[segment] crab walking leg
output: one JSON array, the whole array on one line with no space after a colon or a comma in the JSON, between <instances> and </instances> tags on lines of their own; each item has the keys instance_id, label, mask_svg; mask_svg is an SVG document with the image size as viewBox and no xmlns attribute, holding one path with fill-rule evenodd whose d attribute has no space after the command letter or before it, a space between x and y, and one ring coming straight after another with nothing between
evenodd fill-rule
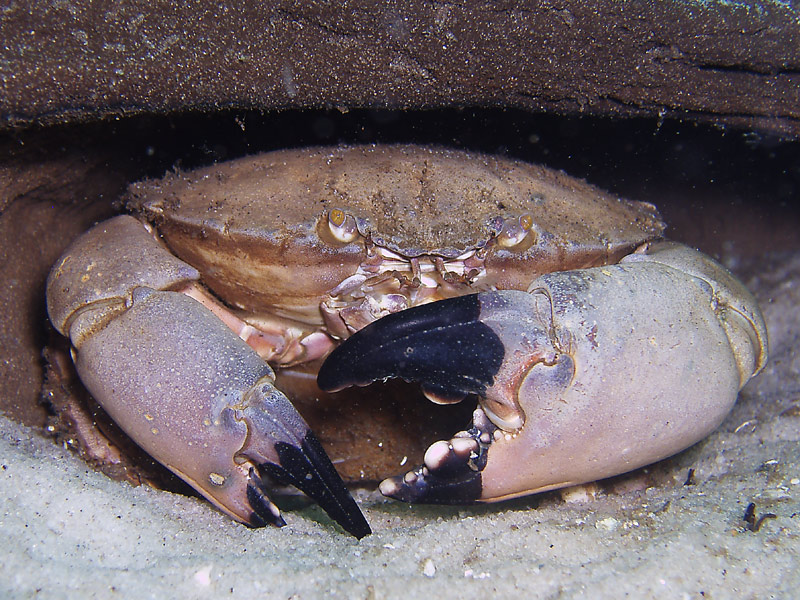
<instances>
[{"instance_id":1,"label":"crab walking leg","mask_svg":"<svg viewBox=\"0 0 800 600\"><path fill-rule=\"evenodd\" d=\"M73 356L82 382L118 425L149 454L173 471L224 512L252 526L285 524L278 508L270 501L265 481L272 480L297 487L319 503L324 510L347 531L360 538L371 530L313 433L289 401L273 384L275 374L259 355L202 304L183 293L157 290L131 282L155 281L165 288L181 288L197 277L195 270L168 254L133 218L122 217L94 228L69 249L47 284L50 315L60 332L69 334L74 347ZM123 245L103 253L84 253L81 244L102 248L105 243Z\"/></svg>"},{"instance_id":2,"label":"crab walking leg","mask_svg":"<svg viewBox=\"0 0 800 600\"><path fill-rule=\"evenodd\" d=\"M430 446L421 467L381 483L382 493L409 502L452 503L501 500L618 475L669 456L701 440L718 426L734 404L739 389L764 366L767 356L766 329L756 302L739 281L706 256L678 244L663 243L626 258L620 264L541 276L527 291L488 292L445 301L391 315L355 334L330 356L318 375L321 388L332 390L392 377L421 382L429 396L456 398L477 394L480 404L469 429Z\"/></svg>"}]
</instances>

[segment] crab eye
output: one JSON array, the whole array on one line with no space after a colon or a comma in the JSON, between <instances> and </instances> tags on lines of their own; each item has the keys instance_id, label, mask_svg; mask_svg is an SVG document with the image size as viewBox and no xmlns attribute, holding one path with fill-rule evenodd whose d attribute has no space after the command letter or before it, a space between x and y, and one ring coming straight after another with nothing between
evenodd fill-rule
<instances>
[{"instance_id":1,"label":"crab eye","mask_svg":"<svg viewBox=\"0 0 800 600\"><path fill-rule=\"evenodd\" d=\"M328 222L330 230L335 239L344 243L349 243L356 239L358 231L355 219L352 215L346 213L340 209L330 209L328 216Z\"/></svg>"},{"instance_id":2,"label":"crab eye","mask_svg":"<svg viewBox=\"0 0 800 600\"><path fill-rule=\"evenodd\" d=\"M502 232L498 236L497 240L500 245L504 247L513 247L519 245L527 237L531 230L533 225L533 220L531 214L525 214L516 219L512 219L505 222Z\"/></svg>"}]
</instances>

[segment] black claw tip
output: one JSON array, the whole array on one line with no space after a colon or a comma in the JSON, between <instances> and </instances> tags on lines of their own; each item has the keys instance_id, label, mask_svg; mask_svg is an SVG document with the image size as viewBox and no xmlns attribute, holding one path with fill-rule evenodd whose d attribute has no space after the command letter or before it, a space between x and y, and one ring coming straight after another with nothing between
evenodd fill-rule
<instances>
[{"instance_id":1,"label":"black claw tip","mask_svg":"<svg viewBox=\"0 0 800 600\"><path fill-rule=\"evenodd\" d=\"M281 515L279 510L268 498L265 493L266 487L256 470L251 468L249 475L249 480L247 486L247 499L253 511L250 517L249 524L253 527L262 527L268 524L275 526L282 527L287 524Z\"/></svg>"},{"instance_id":2,"label":"black claw tip","mask_svg":"<svg viewBox=\"0 0 800 600\"><path fill-rule=\"evenodd\" d=\"M491 386L504 358L504 346L497 334L488 326L480 321L480 303L477 293L440 301L405 310L382 318L356 333L330 354L318 373L318 385L322 390L335 391L354 385L363 386L375 381L396 377L425 384L444 398L456 398L471 394L483 395L487 387Z\"/></svg>"},{"instance_id":3,"label":"black claw tip","mask_svg":"<svg viewBox=\"0 0 800 600\"><path fill-rule=\"evenodd\" d=\"M482 492L482 482L480 472L464 469L460 474L456 475L449 473L443 476L430 472L426 475L421 467L413 472L413 477L403 476L396 476L383 481L380 486L380 490L383 495L398 500L410 503L427 504L443 504L447 505L462 504L472 504L480 499Z\"/></svg>"},{"instance_id":4,"label":"black claw tip","mask_svg":"<svg viewBox=\"0 0 800 600\"><path fill-rule=\"evenodd\" d=\"M279 442L274 445L281 464L265 463L259 467L268 475L280 483L293 485L317 502L322 509L345 530L359 539L371 533L371 529L355 501L352 497L314 434L309 429L303 440L300 448L286 442Z\"/></svg>"}]
</instances>

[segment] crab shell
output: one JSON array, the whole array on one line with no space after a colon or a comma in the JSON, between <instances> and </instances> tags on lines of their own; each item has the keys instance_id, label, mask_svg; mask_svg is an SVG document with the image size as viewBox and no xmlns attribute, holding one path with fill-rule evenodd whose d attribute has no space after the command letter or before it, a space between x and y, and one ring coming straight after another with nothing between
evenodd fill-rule
<instances>
[{"instance_id":1,"label":"crab shell","mask_svg":"<svg viewBox=\"0 0 800 600\"><path fill-rule=\"evenodd\" d=\"M643 242L660 237L665 227L653 205L620 199L555 170L514 160L443 149L412 146L359 146L279 151L248 157L131 186L129 206L155 223L171 251L203 273L203 282L228 304L255 313L278 314L317 326L324 324L318 307L330 292L356 273L377 249L385 250L387 269L403 271L403 266L392 262L418 258L452 260L484 249L486 262L476 286L461 289L462 293L485 289L524 289L537 274L616 262ZM344 233L333 231L332 215L341 215L354 229Z\"/></svg>"},{"instance_id":2,"label":"crab shell","mask_svg":"<svg viewBox=\"0 0 800 600\"><path fill-rule=\"evenodd\" d=\"M155 225L172 253L201 271L203 283L246 321L263 330L291 331L296 340L322 330L341 340L380 316L422 303L488 289L526 289L532 279L543 273L617 262L643 242L661 237L664 226L654 205L621 199L556 170L507 158L432 147L371 145L296 149L261 154L131 185L127 205ZM306 418L346 480L376 480L421 456L431 442L453 432L453 422L467 421L472 413L468 407L433 408L413 388L395 386L330 395L319 390L314 379L321 361L270 356L270 364L291 368L278 369L278 385ZM438 262L452 276L445 279L435 269ZM332 223L332 215L339 215L342 225ZM358 308L368 303L368 315Z\"/></svg>"}]
</instances>

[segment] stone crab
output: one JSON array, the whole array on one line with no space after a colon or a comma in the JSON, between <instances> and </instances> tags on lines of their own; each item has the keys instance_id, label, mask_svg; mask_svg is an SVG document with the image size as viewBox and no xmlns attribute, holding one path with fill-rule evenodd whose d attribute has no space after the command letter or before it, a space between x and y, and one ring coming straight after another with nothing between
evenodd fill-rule
<instances>
[{"instance_id":1,"label":"stone crab","mask_svg":"<svg viewBox=\"0 0 800 600\"><path fill-rule=\"evenodd\" d=\"M454 503L489 502L605 478L652 463L694 444L717 427L734 403L739 390L767 360L766 328L756 301L739 281L705 254L661 239L664 225L653 205L619 199L556 171L510 159L439 148L377 145L276 151L132 185L126 202L132 213L99 224L74 242L54 266L47 281L47 310L57 330L70 338L77 372L91 394L134 441L229 516L251 526L285 523L269 495L273 483L292 484L311 497L347 531L360 538L371 530L314 433L276 383L276 372L316 373L320 389L334 391L393 378L420 383L425 396L439 404L478 398L470 427L428 447L420 467L381 483L383 494L412 502Z\"/></svg>"}]
</instances>

